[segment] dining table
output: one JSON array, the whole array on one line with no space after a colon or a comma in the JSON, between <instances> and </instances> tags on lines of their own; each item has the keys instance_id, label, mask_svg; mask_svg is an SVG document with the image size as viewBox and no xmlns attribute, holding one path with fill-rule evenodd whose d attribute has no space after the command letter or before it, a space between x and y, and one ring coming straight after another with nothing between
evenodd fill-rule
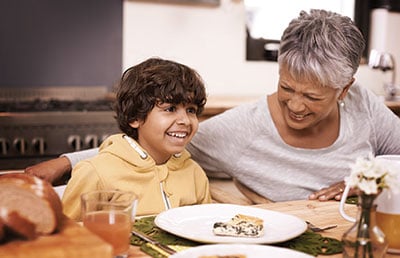
<instances>
[{"instance_id":1,"label":"dining table","mask_svg":"<svg viewBox=\"0 0 400 258\"><path fill-rule=\"evenodd\" d=\"M334 225L338 225L335 227L325 231L317 232L323 236L336 239L340 241L343 234L354 224L346 220L340 215L339 208L339 202L332 200L328 201L308 200L300 200L280 202L273 202L255 205L247 204L249 203L242 200L242 195L239 195L237 189L226 192L226 191L222 194L231 196L226 198L221 202L234 202L246 206L280 212L287 214L293 215L305 221L307 221L319 227L324 227ZM128 254L128 258L148 258L152 257L140 250L140 246L131 245ZM344 207L345 212L350 216L356 217L357 211L357 206L354 204L346 204ZM385 257L388 258L400 258L400 253L387 253ZM342 254L335 254L333 255L320 255L316 257L334 258L338 257L342 257ZM218 182L217 184L213 184L213 187L218 190L215 186L220 186L224 188L233 184L230 183L225 184ZM15 173L24 173L21 169L20 171L0 171L0 174ZM76 227L71 227L72 232L73 231L77 230ZM83 234L82 237L86 237Z\"/></svg>"},{"instance_id":2,"label":"dining table","mask_svg":"<svg viewBox=\"0 0 400 258\"><path fill-rule=\"evenodd\" d=\"M354 224L346 220L339 213L339 201L297 200L294 201L278 202L274 202L256 205L250 205L253 207L257 207L262 209L266 209L296 216L302 220L310 222L319 227L324 227L333 225L337 225L337 227L324 231L318 233L325 237L334 238L341 241L342 235ZM149 258L150 256L140 250L140 247L131 245L128 256L128 258ZM355 217L357 213L357 206L353 204L346 204L344 209L348 215ZM316 257L325 257L330 258L343 257L342 253L332 255L320 255ZM385 258L400 258L400 254L387 253Z\"/></svg>"}]
</instances>

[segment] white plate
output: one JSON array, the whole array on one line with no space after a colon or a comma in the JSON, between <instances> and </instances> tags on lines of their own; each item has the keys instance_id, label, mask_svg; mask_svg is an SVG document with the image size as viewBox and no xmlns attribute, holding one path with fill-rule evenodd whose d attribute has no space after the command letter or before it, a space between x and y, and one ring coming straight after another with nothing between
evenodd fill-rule
<instances>
[{"instance_id":1,"label":"white plate","mask_svg":"<svg viewBox=\"0 0 400 258\"><path fill-rule=\"evenodd\" d=\"M307 227L306 223L297 217L284 213L253 207L228 204L204 204L200 205L185 206L168 210L163 212L156 216L155 223L158 227L166 231L181 237L195 241L205 243L240 243L269 244L283 242L299 236L306 231ZM229 220L238 213L246 215L255 216L264 220L264 236L255 238L245 237L238 237L220 236L214 235L212 230L215 222L224 222Z\"/></svg>"},{"instance_id":2,"label":"white plate","mask_svg":"<svg viewBox=\"0 0 400 258\"><path fill-rule=\"evenodd\" d=\"M197 257L205 255L228 255L241 254L246 256L246 258L263 258L268 257L291 258L312 258L313 256L300 252L284 248L269 246L265 245L243 244L215 244L213 245L206 245L190 248L186 250L178 252L171 256L168 257L173 258L190 258Z\"/></svg>"},{"instance_id":3,"label":"white plate","mask_svg":"<svg viewBox=\"0 0 400 258\"><path fill-rule=\"evenodd\" d=\"M399 254L400 254L400 249L398 249L388 248L388 253Z\"/></svg>"}]
</instances>

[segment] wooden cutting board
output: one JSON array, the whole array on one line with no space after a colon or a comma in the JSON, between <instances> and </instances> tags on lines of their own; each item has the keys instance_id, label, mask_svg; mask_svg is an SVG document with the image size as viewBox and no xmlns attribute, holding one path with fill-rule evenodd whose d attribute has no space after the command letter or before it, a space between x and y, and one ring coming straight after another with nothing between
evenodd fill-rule
<instances>
[{"instance_id":1,"label":"wooden cutting board","mask_svg":"<svg viewBox=\"0 0 400 258\"><path fill-rule=\"evenodd\" d=\"M42 236L34 240L28 241L17 240L5 243L6 244L0 244L0 258L20 258L24 257L37 258L89 258L93 257L100 258L112 258L112 246L105 242L100 238L75 222L66 217L65 216L59 231L49 236Z\"/></svg>"}]
</instances>

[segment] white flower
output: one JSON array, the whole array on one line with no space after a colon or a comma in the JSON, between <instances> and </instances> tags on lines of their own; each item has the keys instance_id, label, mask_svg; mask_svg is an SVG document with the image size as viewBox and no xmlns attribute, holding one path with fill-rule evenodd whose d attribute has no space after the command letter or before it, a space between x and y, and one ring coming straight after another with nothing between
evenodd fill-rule
<instances>
[{"instance_id":1,"label":"white flower","mask_svg":"<svg viewBox=\"0 0 400 258\"><path fill-rule=\"evenodd\" d=\"M352 165L351 169L351 173L349 177L345 178L346 184L350 185L350 187L357 188L364 192L366 194L378 194L378 192L384 188L389 188L392 190L397 192L400 188L399 177L398 173L396 173L394 169L384 165L381 161L382 160L376 159L371 153L368 158L357 158L356 162Z\"/></svg>"}]
</instances>

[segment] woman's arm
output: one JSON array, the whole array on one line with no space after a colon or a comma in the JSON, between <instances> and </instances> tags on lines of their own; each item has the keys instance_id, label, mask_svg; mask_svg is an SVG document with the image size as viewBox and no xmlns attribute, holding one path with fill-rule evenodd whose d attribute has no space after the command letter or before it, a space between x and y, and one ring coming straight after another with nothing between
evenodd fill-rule
<instances>
[{"instance_id":1,"label":"woman's arm","mask_svg":"<svg viewBox=\"0 0 400 258\"><path fill-rule=\"evenodd\" d=\"M64 179L69 176L72 169L70 161L66 156L61 157L42 162L29 167L25 168L25 173L36 176L45 180L49 182L53 185L65 184Z\"/></svg>"},{"instance_id":2,"label":"woman's arm","mask_svg":"<svg viewBox=\"0 0 400 258\"><path fill-rule=\"evenodd\" d=\"M81 151L71 153L63 154L58 158L53 159L36 164L25 168L25 173L36 176L45 180L49 182L53 185L65 184L67 179L68 179L73 168L79 161L95 156L98 152L98 148Z\"/></svg>"}]
</instances>

